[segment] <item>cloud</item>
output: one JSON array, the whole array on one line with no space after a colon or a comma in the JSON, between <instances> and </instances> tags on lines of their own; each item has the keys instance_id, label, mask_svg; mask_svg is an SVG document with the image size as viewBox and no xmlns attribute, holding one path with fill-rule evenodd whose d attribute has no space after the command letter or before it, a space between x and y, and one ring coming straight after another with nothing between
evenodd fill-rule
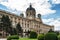
<instances>
[{"instance_id":1,"label":"cloud","mask_svg":"<svg viewBox=\"0 0 60 40\"><path fill-rule=\"evenodd\" d=\"M54 25L55 29L56 30L60 30L60 18L54 19L55 18L50 18L48 19L42 19L44 23L50 25Z\"/></svg>"},{"instance_id":2,"label":"cloud","mask_svg":"<svg viewBox=\"0 0 60 40\"><path fill-rule=\"evenodd\" d=\"M55 4L60 4L60 0L52 0L52 3Z\"/></svg>"},{"instance_id":3,"label":"cloud","mask_svg":"<svg viewBox=\"0 0 60 40\"><path fill-rule=\"evenodd\" d=\"M0 0L1 3L3 1L1 0Z\"/></svg>"},{"instance_id":4,"label":"cloud","mask_svg":"<svg viewBox=\"0 0 60 40\"><path fill-rule=\"evenodd\" d=\"M48 2L50 0L42 0L44 1L40 0L22 0L16 1L18 0L9 0L4 2L2 0L1 4L5 5L8 9L16 10L15 9L18 11L22 11L25 12L27 8L28 8L30 3L32 3L32 5L36 10L37 15L39 12L41 15L45 15L57 12L54 10L49 9L53 6Z\"/></svg>"}]
</instances>

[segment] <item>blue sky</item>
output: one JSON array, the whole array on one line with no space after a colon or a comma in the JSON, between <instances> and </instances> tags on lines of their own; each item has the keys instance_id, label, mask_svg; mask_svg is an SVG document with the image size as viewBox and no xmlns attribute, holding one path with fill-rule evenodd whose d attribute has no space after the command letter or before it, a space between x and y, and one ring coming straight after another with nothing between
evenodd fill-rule
<instances>
[{"instance_id":1,"label":"blue sky","mask_svg":"<svg viewBox=\"0 0 60 40\"><path fill-rule=\"evenodd\" d=\"M11 12L17 15L20 15L18 14L23 13L25 16L25 12L28 7L29 7L29 6L31 2L32 6L36 9L36 15L39 14L43 15L42 16L42 19L43 23L50 25L54 25L55 29L53 30L60 30L60 0L34 0L36 1L32 0L17 0L19 1L15 0L0 0L0 9Z\"/></svg>"}]
</instances>

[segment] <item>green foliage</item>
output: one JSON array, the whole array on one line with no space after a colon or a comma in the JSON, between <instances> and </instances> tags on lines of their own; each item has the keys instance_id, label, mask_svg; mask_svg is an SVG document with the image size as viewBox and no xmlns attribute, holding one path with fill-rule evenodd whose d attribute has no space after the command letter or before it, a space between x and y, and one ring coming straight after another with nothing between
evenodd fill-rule
<instances>
[{"instance_id":1,"label":"green foliage","mask_svg":"<svg viewBox=\"0 0 60 40\"><path fill-rule=\"evenodd\" d=\"M57 34L58 37L59 33L58 31L57 31L54 32Z\"/></svg>"},{"instance_id":2,"label":"green foliage","mask_svg":"<svg viewBox=\"0 0 60 40\"><path fill-rule=\"evenodd\" d=\"M51 28L48 32L54 32Z\"/></svg>"},{"instance_id":3,"label":"green foliage","mask_svg":"<svg viewBox=\"0 0 60 40\"><path fill-rule=\"evenodd\" d=\"M58 40L60 40L60 35L58 35Z\"/></svg>"},{"instance_id":4,"label":"green foliage","mask_svg":"<svg viewBox=\"0 0 60 40\"><path fill-rule=\"evenodd\" d=\"M12 23L11 22L9 18L9 16L5 15L3 15L1 21L3 26L2 27L3 30L11 35L17 35L17 33L16 29L11 26Z\"/></svg>"},{"instance_id":5,"label":"green foliage","mask_svg":"<svg viewBox=\"0 0 60 40\"><path fill-rule=\"evenodd\" d=\"M45 40L58 40L57 34L55 33L49 32L51 33L47 33L45 36Z\"/></svg>"},{"instance_id":6,"label":"green foliage","mask_svg":"<svg viewBox=\"0 0 60 40\"><path fill-rule=\"evenodd\" d=\"M30 34L30 36L28 37L33 38L37 38L37 33L33 31L31 31Z\"/></svg>"},{"instance_id":7,"label":"green foliage","mask_svg":"<svg viewBox=\"0 0 60 40\"><path fill-rule=\"evenodd\" d=\"M32 39L25 37L27 38L23 37L25 38L19 38L19 40L38 40L36 39Z\"/></svg>"},{"instance_id":8,"label":"green foliage","mask_svg":"<svg viewBox=\"0 0 60 40\"><path fill-rule=\"evenodd\" d=\"M44 40L44 35L43 34L39 34L38 36L38 40Z\"/></svg>"},{"instance_id":9,"label":"green foliage","mask_svg":"<svg viewBox=\"0 0 60 40\"><path fill-rule=\"evenodd\" d=\"M13 30L10 32L12 32L11 35L17 35L18 34L16 29L14 27Z\"/></svg>"},{"instance_id":10,"label":"green foliage","mask_svg":"<svg viewBox=\"0 0 60 40\"><path fill-rule=\"evenodd\" d=\"M2 29L6 32L10 34L11 32L12 34L11 30L12 30L11 24L11 20L10 22L9 16L5 15L3 15L1 19L2 24L1 22Z\"/></svg>"},{"instance_id":11,"label":"green foliage","mask_svg":"<svg viewBox=\"0 0 60 40\"><path fill-rule=\"evenodd\" d=\"M16 27L16 28L18 32L18 33L22 33L23 31L21 25L20 27L20 23L18 23Z\"/></svg>"},{"instance_id":12,"label":"green foliage","mask_svg":"<svg viewBox=\"0 0 60 40\"><path fill-rule=\"evenodd\" d=\"M6 15L7 16L3 15L1 21L2 22L4 26L11 26L11 22L8 16Z\"/></svg>"},{"instance_id":13,"label":"green foliage","mask_svg":"<svg viewBox=\"0 0 60 40\"><path fill-rule=\"evenodd\" d=\"M26 34L29 38L29 35L31 31L28 30L26 33Z\"/></svg>"},{"instance_id":14,"label":"green foliage","mask_svg":"<svg viewBox=\"0 0 60 40\"><path fill-rule=\"evenodd\" d=\"M20 23L18 23L16 27L16 28L18 35L20 35L22 38L23 36L23 30L21 26L20 27ZM19 33L20 33L21 34L19 34Z\"/></svg>"},{"instance_id":15,"label":"green foliage","mask_svg":"<svg viewBox=\"0 0 60 40\"><path fill-rule=\"evenodd\" d=\"M9 36L8 35L7 40L16 39L18 40L19 38L19 36L17 35L11 35L13 36Z\"/></svg>"}]
</instances>

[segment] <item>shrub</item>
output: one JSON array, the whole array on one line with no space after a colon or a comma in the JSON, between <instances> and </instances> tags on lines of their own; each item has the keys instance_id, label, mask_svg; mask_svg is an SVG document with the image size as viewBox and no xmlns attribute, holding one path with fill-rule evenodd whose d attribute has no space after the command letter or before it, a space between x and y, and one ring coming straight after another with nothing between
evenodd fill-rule
<instances>
[{"instance_id":1,"label":"shrub","mask_svg":"<svg viewBox=\"0 0 60 40\"><path fill-rule=\"evenodd\" d=\"M13 36L9 36L8 35L7 40L15 39L19 39L19 36L17 35L11 35Z\"/></svg>"},{"instance_id":2,"label":"shrub","mask_svg":"<svg viewBox=\"0 0 60 40\"><path fill-rule=\"evenodd\" d=\"M51 28L48 32L54 32Z\"/></svg>"},{"instance_id":3,"label":"shrub","mask_svg":"<svg viewBox=\"0 0 60 40\"><path fill-rule=\"evenodd\" d=\"M30 34L30 36L28 37L33 38L37 38L37 33L33 31L31 31Z\"/></svg>"},{"instance_id":4,"label":"shrub","mask_svg":"<svg viewBox=\"0 0 60 40\"><path fill-rule=\"evenodd\" d=\"M60 35L58 35L58 40L60 40Z\"/></svg>"},{"instance_id":5,"label":"shrub","mask_svg":"<svg viewBox=\"0 0 60 40\"><path fill-rule=\"evenodd\" d=\"M56 34L57 33L50 33L52 32L48 33L45 35L45 40L58 40L58 38Z\"/></svg>"},{"instance_id":6,"label":"shrub","mask_svg":"<svg viewBox=\"0 0 60 40\"><path fill-rule=\"evenodd\" d=\"M38 36L38 40L44 40L44 35L43 34L39 34Z\"/></svg>"},{"instance_id":7,"label":"shrub","mask_svg":"<svg viewBox=\"0 0 60 40\"><path fill-rule=\"evenodd\" d=\"M57 31L54 32L57 34L58 37L59 33L58 31Z\"/></svg>"}]
</instances>

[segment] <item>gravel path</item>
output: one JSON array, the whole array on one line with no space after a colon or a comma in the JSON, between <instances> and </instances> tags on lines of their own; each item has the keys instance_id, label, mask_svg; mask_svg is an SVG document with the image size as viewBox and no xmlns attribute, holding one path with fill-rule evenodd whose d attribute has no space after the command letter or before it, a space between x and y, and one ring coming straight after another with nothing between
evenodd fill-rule
<instances>
[{"instance_id":1,"label":"gravel path","mask_svg":"<svg viewBox=\"0 0 60 40\"><path fill-rule=\"evenodd\" d=\"M8 40L5 38L0 38L0 40Z\"/></svg>"}]
</instances>

